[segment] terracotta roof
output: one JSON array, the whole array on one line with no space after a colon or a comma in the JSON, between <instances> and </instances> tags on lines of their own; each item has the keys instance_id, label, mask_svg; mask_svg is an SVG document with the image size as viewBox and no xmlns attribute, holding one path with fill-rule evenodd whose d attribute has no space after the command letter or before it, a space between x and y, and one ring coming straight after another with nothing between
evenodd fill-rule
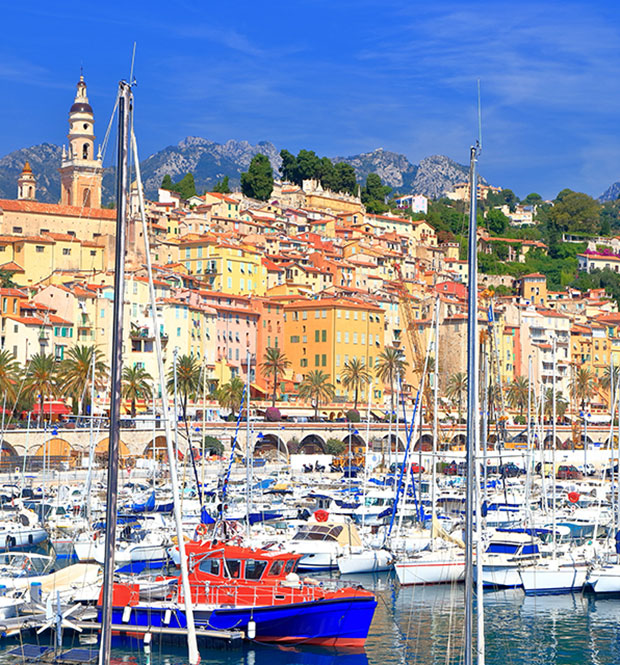
<instances>
[{"instance_id":1,"label":"terracotta roof","mask_svg":"<svg viewBox=\"0 0 620 665\"><path fill-rule=\"evenodd\" d=\"M11 212L20 212L84 218L107 219L112 220L116 220L116 211L109 209L100 209L54 204L43 203L35 201L0 199L0 209Z\"/></svg>"}]
</instances>

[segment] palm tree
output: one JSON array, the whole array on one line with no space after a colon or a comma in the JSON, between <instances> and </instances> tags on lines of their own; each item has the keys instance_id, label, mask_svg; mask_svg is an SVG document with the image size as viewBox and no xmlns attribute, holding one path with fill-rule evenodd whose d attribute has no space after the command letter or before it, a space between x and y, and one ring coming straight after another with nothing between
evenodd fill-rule
<instances>
[{"instance_id":1,"label":"palm tree","mask_svg":"<svg viewBox=\"0 0 620 665\"><path fill-rule=\"evenodd\" d=\"M571 383L571 389L576 397L580 402L582 411L595 395L597 391L598 378L590 368L586 367L581 367L577 369Z\"/></svg>"},{"instance_id":2,"label":"palm tree","mask_svg":"<svg viewBox=\"0 0 620 665\"><path fill-rule=\"evenodd\" d=\"M176 387L181 393L183 397L182 402L183 414L183 418L186 419L186 412L188 397L196 392L199 388L201 375L201 365L193 355L185 354L177 357L176 368ZM168 381L167 385L168 389L174 391L175 385L175 373L173 364L168 373Z\"/></svg>"},{"instance_id":3,"label":"palm tree","mask_svg":"<svg viewBox=\"0 0 620 665\"><path fill-rule=\"evenodd\" d=\"M450 377L446 391L447 396L451 399L456 399L458 403L459 423L461 422L462 414L462 405L463 397L467 394L468 380L467 375L462 372L457 372L450 376Z\"/></svg>"},{"instance_id":4,"label":"palm tree","mask_svg":"<svg viewBox=\"0 0 620 665\"><path fill-rule=\"evenodd\" d=\"M236 376L231 378L229 383L224 384L217 389L217 398L221 406L230 410L233 418L239 410L243 400L244 384L240 377Z\"/></svg>"},{"instance_id":5,"label":"palm tree","mask_svg":"<svg viewBox=\"0 0 620 665\"><path fill-rule=\"evenodd\" d=\"M620 367L614 365L613 372L613 381L612 378L612 372L611 367L607 366L604 371L603 375L600 379L601 388L607 392L609 396L611 406L611 395L615 393L619 378L620 378Z\"/></svg>"},{"instance_id":6,"label":"palm tree","mask_svg":"<svg viewBox=\"0 0 620 665\"><path fill-rule=\"evenodd\" d=\"M0 352L0 395L6 395L7 400L14 400L17 396L17 385L21 377L21 367L12 354L5 349Z\"/></svg>"},{"instance_id":7,"label":"palm tree","mask_svg":"<svg viewBox=\"0 0 620 665\"><path fill-rule=\"evenodd\" d=\"M58 376L57 372L58 366L54 356L43 353L36 353L30 360L26 369L26 373L24 383L24 389L27 395L39 400L39 407L38 424L40 425L43 414L44 402L45 397L55 397L58 393Z\"/></svg>"},{"instance_id":8,"label":"palm tree","mask_svg":"<svg viewBox=\"0 0 620 665\"><path fill-rule=\"evenodd\" d=\"M354 410L357 410L359 390L363 389L364 385L369 384L371 380L371 375L363 360L354 357L351 361L346 362L340 375L343 385L347 390L350 388L354 390Z\"/></svg>"},{"instance_id":9,"label":"palm tree","mask_svg":"<svg viewBox=\"0 0 620 665\"><path fill-rule=\"evenodd\" d=\"M401 350L392 347L387 347L377 356L376 371L377 375L380 380L389 385L391 394L391 402L390 421L394 414L394 393L395 395L394 385L396 378L403 375L407 362L403 359Z\"/></svg>"},{"instance_id":10,"label":"palm tree","mask_svg":"<svg viewBox=\"0 0 620 665\"><path fill-rule=\"evenodd\" d=\"M507 392L507 401L512 408L519 408L519 415L523 415L523 409L527 406L530 388L529 381L525 376L517 376L509 386Z\"/></svg>"},{"instance_id":11,"label":"palm tree","mask_svg":"<svg viewBox=\"0 0 620 665\"><path fill-rule=\"evenodd\" d=\"M93 346L80 345L69 349L64 360L59 364L58 373L62 378L63 390L72 395L79 405L78 413L83 414L86 394L90 394L92 387L93 353L94 355L95 374L94 389L101 390L105 386L108 370L107 366L103 360L103 353Z\"/></svg>"},{"instance_id":12,"label":"palm tree","mask_svg":"<svg viewBox=\"0 0 620 665\"><path fill-rule=\"evenodd\" d=\"M136 403L138 399L142 399L146 400L152 398L153 393L152 388L152 376L141 366L136 365L132 367L124 367L122 371L121 380L121 390L122 398L131 401L131 415L134 419L136 415Z\"/></svg>"},{"instance_id":13,"label":"palm tree","mask_svg":"<svg viewBox=\"0 0 620 665\"><path fill-rule=\"evenodd\" d=\"M277 387L279 379L284 376L286 370L290 367L291 363L286 357L279 347L267 348L263 361L260 367L263 375L267 378L272 375L273 379L272 407L275 407L277 392Z\"/></svg>"},{"instance_id":14,"label":"palm tree","mask_svg":"<svg viewBox=\"0 0 620 665\"><path fill-rule=\"evenodd\" d=\"M329 380L330 376L321 370L313 370L305 375L299 387L299 396L303 399L309 399L313 401L315 410L315 420L318 420L318 410L321 402L334 399L335 389L333 385Z\"/></svg>"},{"instance_id":15,"label":"palm tree","mask_svg":"<svg viewBox=\"0 0 620 665\"><path fill-rule=\"evenodd\" d=\"M553 388L546 388L544 395L544 411L549 420L551 420L553 416ZM568 403L567 401L560 392L556 391L556 417L563 420L565 414L568 408Z\"/></svg>"}]
</instances>

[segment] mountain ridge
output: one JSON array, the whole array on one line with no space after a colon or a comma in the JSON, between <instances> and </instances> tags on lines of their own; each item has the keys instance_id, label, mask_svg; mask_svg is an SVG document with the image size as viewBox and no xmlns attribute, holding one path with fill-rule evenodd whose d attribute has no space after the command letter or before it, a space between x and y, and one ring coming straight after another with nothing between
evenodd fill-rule
<instances>
[{"instance_id":1,"label":"mountain ridge","mask_svg":"<svg viewBox=\"0 0 620 665\"><path fill-rule=\"evenodd\" d=\"M158 188L164 176L169 174L174 182L192 171L198 192L208 189L228 174L232 186L239 187L241 173L247 170L253 157L260 153L267 156L276 174L281 164L279 149L270 141L261 141L254 145L244 140L230 140L220 144L203 137L187 136L175 145L170 145L152 154L141 162L141 170L146 196L156 199ZM346 157L329 158L334 162L342 161L351 164L355 169L358 181L363 182L370 172L377 173L385 184L404 194L413 192L436 198L448 192L456 182L461 182L468 178L468 168L443 155L433 155L425 158L415 165L404 155L379 148L372 151ZM57 202L60 197L60 179L58 173L62 149L56 145L46 143L14 151L0 158L0 198L16 198L17 180L25 162L29 160L37 181L37 199L44 202ZM113 168L105 168L103 182L103 203L113 198Z\"/></svg>"}]
</instances>

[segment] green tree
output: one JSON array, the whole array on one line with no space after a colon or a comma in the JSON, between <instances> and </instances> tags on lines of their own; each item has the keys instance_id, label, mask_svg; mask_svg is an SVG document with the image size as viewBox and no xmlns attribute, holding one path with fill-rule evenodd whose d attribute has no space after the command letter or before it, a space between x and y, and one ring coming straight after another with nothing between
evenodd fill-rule
<instances>
[{"instance_id":1,"label":"green tree","mask_svg":"<svg viewBox=\"0 0 620 665\"><path fill-rule=\"evenodd\" d=\"M312 401L315 409L315 420L318 420L318 411L322 402L334 399L335 389L330 380L330 376L321 370L313 370L305 375L299 387L299 396L303 399L308 399Z\"/></svg>"},{"instance_id":2,"label":"green tree","mask_svg":"<svg viewBox=\"0 0 620 665\"><path fill-rule=\"evenodd\" d=\"M347 193L355 196L357 189L357 184L355 171L352 165L343 162L339 162L335 164L334 171L334 186L331 191Z\"/></svg>"},{"instance_id":3,"label":"green tree","mask_svg":"<svg viewBox=\"0 0 620 665\"><path fill-rule=\"evenodd\" d=\"M575 396L580 402L582 411L586 408L586 404L589 404L597 392L598 379L593 370L587 367L579 367L572 379L571 384L571 390Z\"/></svg>"},{"instance_id":4,"label":"green tree","mask_svg":"<svg viewBox=\"0 0 620 665\"><path fill-rule=\"evenodd\" d=\"M467 373L458 372L451 375L449 379L446 394L449 398L457 401L458 405L458 419L460 424L462 418L462 406L463 400L467 393L468 381Z\"/></svg>"},{"instance_id":5,"label":"green tree","mask_svg":"<svg viewBox=\"0 0 620 665\"><path fill-rule=\"evenodd\" d=\"M282 161L280 169L282 180L297 184L298 184L297 171L297 162L295 156L288 151L289 150L281 149L280 154Z\"/></svg>"},{"instance_id":6,"label":"green tree","mask_svg":"<svg viewBox=\"0 0 620 665\"><path fill-rule=\"evenodd\" d=\"M562 421L568 408L568 403L562 394L562 393L556 390L556 398L555 402L556 418ZM544 395L544 405L543 405L545 416L550 420L553 418L553 388L547 388Z\"/></svg>"},{"instance_id":7,"label":"green tree","mask_svg":"<svg viewBox=\"0 0 620 665\"><path fill-rule=\"evenodd\" d=\"M523 376L517 376L509 386L507 392L507 396L508 404L513 408L518 408L519 412L519 415L523 415L523 411L527 407L529 391L529 380Z\"/></svg>"},{"instance_id":8,"label":"green tree","mask_svg":"<svg viewBox=\"0 0 620 665\"><path fill-rule=\"evenodd\" d=\"M161 189L171 190L175 189L174 188L174 184L170 175L171 174L166 174L163 178L161 185Z\"/></svg>"},{"instance_id":9,"label":"green tree","mask_svg":"<svg viewBox=\"0 0 620 665\"><path fill-rule=\"evenodd\" d=\"M357 411L359 392L366 385L370 383L371 379L370 373L363 360L355 357L345 363L342 371L340 377L344 388L354 390L354 410Z\"/></svg>"},{"instance_id":10,"label":"green tree","mask_svg":"<svg viewBox=\"0 0 620 665\"><path fill-rule=\"evenodd\" d=\"M204 454L215 455L222 455L225 449L224 445L219 439L215 437L210 435L205 435L203 441L202 449Z\"/></svg>"},{"instance_id":11,"label":"green tree","mask_svg":"<svg viewBox=\"0 0 620 665\"><path fill-rule=\"evenodd\" d=\"M530 193L523 199L522 203L526 205L536 205L541 204L543 200L540 194L536 193Z\"/></svg>"},{"instance_id":12,"label":"green tree","mask_svg":"<svg viewBox=\"0 0 620 665\"><path fill-rule=\"evenodd\" d=\"M365 185L361 192L361 199L368 211L374 214L381 214L390 208L385 204L385 199L391 191L391 187L383 185L380 176L375 173L369 173L366 179Z\"/></svg>"},{"instance_id":13,"label":"green tree","mask_svg":"<svg viewBox=\"0 0 620 665\"><path fill-rule=\"evenodd\" d=\"M14 273L6 269L0 268L0 287L5 288L17 288L13 278Z\"/></svg>"},{"instance_id":14,"label":"green tree","mask_svg":"<svg viewBox=\"0 0 620 665\"><path fill-rule=\"evenodd\" d=\"M39 401L39 408L38 423L41 424L43 416L44 406L44 401L46 397L51 398L55 397L59 394L58 375L57 371L58 367L56 362L53 356L43 353L38 353L32 356L27 366L24 384L24 390L26 394Z\"/></svg>"},{"instance_id":15,"label":"green tree","mask_svg":"<svg viewBox=\"0 0 620 665\"><path fill-rule=\"evenodd\" d=\"M395 383L398 377L402 377L407 363L406 363L400 350L393 347L387 347L377 356L376 369L376 373L378 377L384 384L388 384L390 388L391 407L390 416L391 421L395 414L395 405L394 401L395 391Z\"/></svg>"},{"instance_id":16,"label":"green tree","mask_svg":"<svg viewBox=\"0 0 620 665\"><path fill-rule=\"evenodd\" d=\"M192 354L185 354L177 357L176 368L176 384L177 390L182 394L182 401L183 419L186 420L187 416L187 408L188 398L198 390L200 382L201 372L201 367L199 362ZM174 391L175 383L175 370L174 365L169 369L167 385L168 389Z\"/></svg>"},{"instance_id":17,"label":"green tree","mask_svg":"<svg viewBox=\"0 0 620 665\"><path fill-rule=\"evenodd\" d=\"M589 234L597 233L600 222L600 204L587 194L566 189L560 192L556 198L553 206L548 213L550 219L558 230Z\"/></svg>"},{"instance_id":18,"label":"green tree","mask_svg":"<svg viewBox=\"0 0 620 665\"><path fill-rule=\"evenodd\" d=\"M5 349L0 351L0 399L4 400L4 396L6 396L7 403L16 399L18 391L18 385L22 374L20 364L8 350Z\"/></svg>"},{"instance_id":19,"label":"green tree","mask_svg":"<svg viewBox=\"0 0 620 665\"><path fill-rule=\"evenodd\" d=\"M248 171L241 174L241 189L243 194L248 197L264 201L268 200L273 190L273 171L268 158L262 154L257 154L253 158L250 164Z\"/></svg>"},{"instance_id":20,"label":"green tree","mask_svg":"<svg viewBox=\"0 0 620 665\"><path fill-rule=\"evenodd\" d=\"M121 378L121 392L122 398L131 402L131 415L134 419L136 415L136 402L140 399L147 400L151 399L153 395L152 386L152 376L143 367L135 365L136 366L125 366L122 371Z\"/></svg>"},{"instance_id":21,"label":"green tree","mask_svg":"<svg viewBox=\"0 0 620 665\"><path fill-rule=\"evenodd\" d=\"M494 208L489 210L486 217L486 224L489 231L496 236L503 236L509 226L510 222L509 218L499 209Z\"/></svg>"},{"instance_id":22,"label":"green tree","mask_svg":"<svg viewBox=\"0 0 620 665\"><path fill-rule=\"evenodd\" d=\"M225 175L222 180L216 183L213 187L212 191L218 193L227 194L231 192L229 182L229 175Z\"/></svg>"},{"instance_id":23,"label":"green tree","mask_svg":"<svg viewBox=\"0 0 620 665\"><path fill-rule=\"evenodd\" d=\"M335 170L333 162L327 157L322 157L320 162L318 175L322 188L332 190L335 179Z\"/></svg>"},{"instance_id":24,"label":"green tree","mask_svg":"<svg viewBox=\"0 0 620 665\"><path fill-rule=\"evenodd\" d=\"M92 390L93 356L94 354L94 367L95 373L94 386L95 390L102 390L105 386L108 373L108 368L103 359L103 353L94 346L78 345L69 349L59 367L59 374L62 378L63 384L63 391L72 396L78 406L78 413L83 415L86 398L90 399Z\"/></svg>"},{"instance_id":25,"label":"green tree","mask_svg":"<svg viewBox=\"0 0 620 665\"><path fill-rule=\"evenodd\" d=\"M297 184L301 184L304 180L319 179L321 165L321 161L314 151L300 150L296 159L296 172Z\"/></svg>"},{"instance_id":26,"label":"green tree","mask_svg":"<svg viewBox=\"0 0 620 665\"><path fill-rule=\"evenodd\" d=\"M284 376L291 363L286 357L279 347L269 347L265 352L263 361L260 367L262 373L265 378L271 377L273 382L272 403L272 407L275 407L275 403L277 395L277 388L279 380Z\"/></svg>"},{"instance_id":27,"label":"green tree","mask_svg":"<svg viewBox=\"0 0 620 665\"><path fill-rule=\"evenodd\" d=\"M196 195L196 191L194 177L192 173L187 173L180 181L176 183L174 187L176 191L180 194L182 198L186 200Z\"/></svg>"},{"instance_id":28,"label":"green tree","mask_svg":"<svg viewBox=\"0 0 620 665\"><path fill-rule=\"evenodd\" d=\"M219 403L222 407L231 411L231 414L234 418L240 408L243 399L244 387L244 382L237 376L231 378L230 382L218 387L216 395Z\"/></svg>"},{"instance_id":29,"label":"green tree","mask_svg":"<svg viewBox=\"0 0 620 665\"><path fill-rule=\"evenodd\" d=\"M347 446L343 441L334 437L330 437L326 442L326 452L334 457L338 457L345 453Z\"/></svg>"}]
</instances>

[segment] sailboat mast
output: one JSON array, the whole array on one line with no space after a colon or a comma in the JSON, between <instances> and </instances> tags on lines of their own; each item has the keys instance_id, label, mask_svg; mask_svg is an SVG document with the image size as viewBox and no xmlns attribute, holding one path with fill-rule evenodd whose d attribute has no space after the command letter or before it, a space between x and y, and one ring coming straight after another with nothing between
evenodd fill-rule
<instances>
[{"instance_id":1,"label":"sailboat mast","mask_svg":"<svg viewBox=\"0 0 620 665\"><path fill-rule=\"evenodd\" d=\"M105 547L105 562L104 566L101 644L99 654L99 665L107 665L110 661L114 562L116 538L118 474L118 455L120 432L123 309L125 279L124 278L128 177L129 127L129 113L132 102L131 86L122 80L119 84L118 115L116 205L116 229L113 318L111 358L111 375L110 418L108 444L108 466Z\"/></svg>"},{"instance_id":2,"label":"sailboat mast","mask_svg":"<svg viewBox=\"0 0 620 665\"><path fill-rule=\"evenodd\" d=\"M467 462L465 542L466 546L465 581L465 665L473 665L473 602L474 596L473 573L473 541L474 533L473 524L474 502L474 469L476 442L478 438L478 363L477 270L477 184L476 167L478 144L470 148L470 211L468 249L468 287L467 368L468 380L467 403Z\"/></svg>"}]
</instances>

